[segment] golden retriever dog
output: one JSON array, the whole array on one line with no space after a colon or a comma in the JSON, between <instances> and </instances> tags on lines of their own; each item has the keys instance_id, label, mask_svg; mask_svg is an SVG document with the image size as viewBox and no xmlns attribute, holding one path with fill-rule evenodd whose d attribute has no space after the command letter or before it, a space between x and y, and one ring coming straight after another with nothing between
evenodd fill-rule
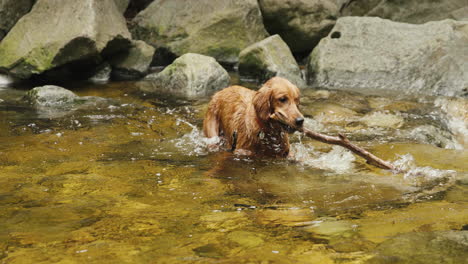
<instances>
[{"instance_id":1,"label":"golden retriever dog","mask_svg":"<svg viewBox=\"0 0 468 264\"><path fill-rule=\"evenodd\" d=\"M210 101L203 125L204 135L209 138L220 137L227 146L233 150L235 154L244 155L258 155L274 157L286 157L289 153L289 141L288 134L302 127L304 118L298 108L300 101L300 90L288 80L278 77L273 77L264 84L257 92L240 86L231 86L216 93Z\"/></svg>"}]
</instances>

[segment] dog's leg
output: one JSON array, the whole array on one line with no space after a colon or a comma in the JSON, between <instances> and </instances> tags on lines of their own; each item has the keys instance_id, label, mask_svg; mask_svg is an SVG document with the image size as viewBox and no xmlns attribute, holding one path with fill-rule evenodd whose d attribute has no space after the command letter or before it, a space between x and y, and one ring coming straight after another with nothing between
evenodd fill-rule
<instances>
[{"instance_id":1,"label":"dog's leg","mask_svg":"<svg viewBox=\"0 0 468 264\"><path fill-rule=\"evenodd\" d=\"M207 112L204 119L203 126L204 135L208 138L217 137L219 137L220 127L220 125L218 119L217 114L213 112L213 111L210 106Z\"/></svg>"},{"instance_id":2,"label":"dog's leg","mask_svg":"<svg viewBox=\"0 0 468 264\"><path fill-rule=\"evenodd\" d=\"M214 143L207 146L210 151L219 151L220 145L222 141L220 133L220 125L217 114L213 109L214 108L210 107L209 108L205 116L203 123L203 130L205 137L210 138L219 138L218 144Z\"/></svg>"}]
</instances>

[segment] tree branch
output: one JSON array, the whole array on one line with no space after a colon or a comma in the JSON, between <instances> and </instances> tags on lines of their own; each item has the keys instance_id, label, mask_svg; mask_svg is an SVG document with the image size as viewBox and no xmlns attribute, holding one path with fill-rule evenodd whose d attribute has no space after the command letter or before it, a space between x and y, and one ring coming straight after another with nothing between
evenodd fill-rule
<instances>
[{"instance_id":1,"label":"tree branch","mask_svg":"<svg viewBox=\"0 0 468 264\"><path fill-rule=\"evenodd\" d=\"M302 132L307 136L318 141L329 144L338 145L346 148L365 159L366 159L367 163L380 168L395 171L399 171L396 167L390 163L377 157L371 153L360 147L355 145L348 140L342 133L337 137L330 136L321 134L304 128L298 130Z\"/></svg>"}]
</instances>

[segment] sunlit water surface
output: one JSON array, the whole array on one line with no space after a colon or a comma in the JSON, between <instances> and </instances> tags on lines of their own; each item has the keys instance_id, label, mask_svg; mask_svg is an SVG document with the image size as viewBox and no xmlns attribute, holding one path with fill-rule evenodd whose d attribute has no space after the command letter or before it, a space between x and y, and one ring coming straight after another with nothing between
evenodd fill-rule
<instances>
[{"instance_id":1,"label":"sunlit water surface","mask_svg":"<svg viewBox=\"0 0 468 264\"><path fill-rule=\"evenodd\" d=\"M335 136L339 132L346 134L348 138L408 172L397 174L374 168L344 149L312 141L297 134L291 135L294 157L291 161L236 157L227 152L209 153L201 131L202 120L209 97L191 101L181 99L152 97L138 92L138 87L146 83L108 83L66 85L82 96L96 96L105 98L94 103L65 109L36 109L20 101L26 90L16 87L0 88L0 263L461 263L468 258L468 187L468 169L466 100L440 97L374 96L348 92L307 90L303 92L301 111L307 116L306 127Z\"/></svg>"}]
</instances>

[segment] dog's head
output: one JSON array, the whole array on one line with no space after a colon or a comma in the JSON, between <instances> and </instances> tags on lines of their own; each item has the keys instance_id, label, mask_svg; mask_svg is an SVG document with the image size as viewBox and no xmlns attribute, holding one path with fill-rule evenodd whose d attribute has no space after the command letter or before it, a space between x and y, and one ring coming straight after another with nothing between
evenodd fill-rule
<instances>
[{"instance_id":1,"label":"dog's head","mask_svg":"<svg viewBox=\"0 0 468 264\"><path fill-rule=\"evenodd\" d=\"M300 90L293 84L284 78L278 77L273 77L264 84L257 92L254 97L253 102L257 115L257 116L261 121L266 122L273 120L280 123L288 128L293 128L287 130L295 130L300 128L303 126L304 118L298 108L300 101Z\"/></svg>"}]
</instances>

